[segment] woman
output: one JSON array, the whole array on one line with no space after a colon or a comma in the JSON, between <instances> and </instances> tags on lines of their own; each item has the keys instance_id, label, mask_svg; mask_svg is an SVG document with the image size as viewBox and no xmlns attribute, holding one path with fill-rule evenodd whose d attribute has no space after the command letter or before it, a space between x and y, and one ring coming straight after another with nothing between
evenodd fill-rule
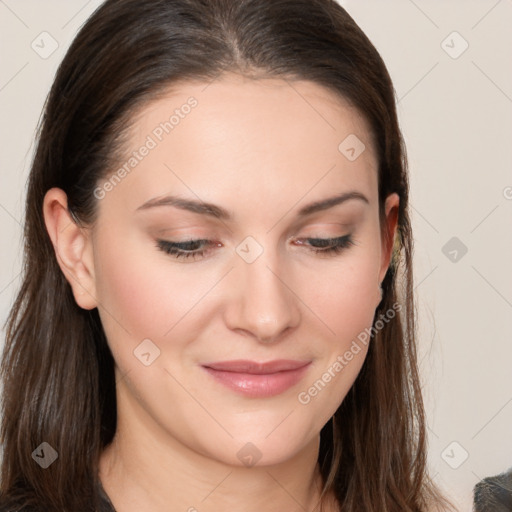
<instances>
[{"instance_id":1,"label":"woman","mask_svg":"<svg viewBox=\"0 0 512 512\"><path fill-rule=\"evenodd\" d=\"M340 5L328 0L149 0L108 0L94 13L76 37L58 71L46 105L29 182L26 216L26 268L22 287L9 319L2 371L4 390L2 433L3 455L1 492L5 510L80 511L240 510L409 511L445 510L449 507L427 476L425 420L417 368L406 159L396 113L392 83L378 52Z\"/></svg>"}]
</instances>

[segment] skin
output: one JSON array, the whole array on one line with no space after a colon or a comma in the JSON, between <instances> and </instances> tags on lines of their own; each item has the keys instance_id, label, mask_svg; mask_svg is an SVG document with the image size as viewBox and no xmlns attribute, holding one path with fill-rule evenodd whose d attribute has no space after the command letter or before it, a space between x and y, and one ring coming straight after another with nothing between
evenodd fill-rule
<instances>
[{"instance_id":1,"label":"skin","mask_svg":"<svg viewBox=\"0 0 512 512\"><path fill-rule=\"evenodd\" d=\"M320 431L342 402L360 370L367 351L365 347L307 405L299 403L297 394L308 389L371 323L380 298L379 287L389 265L397 223L398 195L392 194L385 201L385 237L381 237L378 212L377 161L368 127L361 115L333 93L312 82L271 79L254 80L226 74L211 84L188 82L142 108L129 131L129 153L139 148L158 125L193 95L199 103L128 175L98 202L98 219L92 226L78 227L69 216L65 192L52 188L45 197L44 216L61 267L72 288L77 304L86 310L97 307L116 363L118 427L114 441L100 459L100 479L118 512L185 510L304 511L317 510L321 482L317 465ZM257 398L240 395L212 379L200 365L207 362L237 359L255 360L294 359L312 361L300 383L276 396ZM169 206L138 209L146 201L169 194L214 203L232 214L231 220L223 220ZM177 259L157 248L157 239L176 241L201 238L219 242L199 258ZM300 219L297 214L304 205L350 191L359 191L369 202L353 199ZM336 255L315 254L307 238L336 238L351 233L354 243ZM337 148L349 134L355 134L367 147L355 161L349 161ZM248 235L264 249L262 255L248 264L235 250ZM143 339L151 339L161 353L148 367L133 354ZM236 453L250 441L262 456L255 465L247 467ZM323 510L336 510L331 503Z\"/></svg>"}]
</instances>

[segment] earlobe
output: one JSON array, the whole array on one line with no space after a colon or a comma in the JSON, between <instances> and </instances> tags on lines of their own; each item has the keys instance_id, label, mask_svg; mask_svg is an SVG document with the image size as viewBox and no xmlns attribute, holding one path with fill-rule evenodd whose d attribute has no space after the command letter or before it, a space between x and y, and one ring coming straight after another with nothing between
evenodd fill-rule
<instances>
[{"instance_id":1,"label":"earlobe","mask_svg":"<svg viewBox=\"0 0 512 512\"><path fill-rule=\"evenodd\" d=\"M65 277L71 286L75 300L81 308L89 310L97 307L91 242L89 230L78 225L70 214L67 204L67 197L64 191L58 188L51 188L45 195L43 206L43 211L46 228L53 245L58 263Z\"/></svg>"}]
</instances>

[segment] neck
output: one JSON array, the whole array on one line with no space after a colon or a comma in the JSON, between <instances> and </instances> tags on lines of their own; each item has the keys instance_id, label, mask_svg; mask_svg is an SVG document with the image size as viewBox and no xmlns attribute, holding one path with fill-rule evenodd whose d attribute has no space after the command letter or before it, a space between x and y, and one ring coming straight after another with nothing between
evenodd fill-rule
<instances>
[{"instance_id":1,"label":"neck","mask_svg":"<svg viewBox=\"0 0 512 512\"><path fill-rule=\"evenodd\" d=\"M286 512L321 511L320 498L322 481L317 464L319 444L319 436L288 460L273 465L248 467L229 465L200 453L181 443L152 420L146 411L127 398L128 394L118 389L118 414L116 434L112 443L105 449L100 458L99 475L102 485L118 512L128 512L144 510L160 511L177 510L192 512L203 512L223 510L243 510L247 512L269 512L287 510ZM126 420L129 411L129 429ZM336 510L332 505L327 510Z\"/></svg>"}]
</instances>

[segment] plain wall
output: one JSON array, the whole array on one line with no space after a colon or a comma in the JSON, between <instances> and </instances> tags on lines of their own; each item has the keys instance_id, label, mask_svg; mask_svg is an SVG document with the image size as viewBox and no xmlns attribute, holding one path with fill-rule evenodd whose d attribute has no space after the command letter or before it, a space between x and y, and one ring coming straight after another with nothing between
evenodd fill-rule
<instances>
[{"instance_id":1,"label":"plain wall","mask_svg":"<svg viewBox=\"0 0 512 512\"><path fill-rule=\"evenodd\" d=\"M512 117L512 31L512 1L347 0L342 3L380 51L393 79L399 101L399 115L409 154L413 229L415 236L415 277L420 329L420 356L429 426L429 458L434 478L464 510L470 510L472 486L480 479L512 467ZM2 250L0 254L0 319L3 324L20 282L21 228L25 184L32 155L34 131L56 68L73 36L100 1L6 0L0 3L0 107L1 153L0 222ZM51 37L59 44L55 52L48 56L53 44Z\"/></svg>"}]
</instances>

